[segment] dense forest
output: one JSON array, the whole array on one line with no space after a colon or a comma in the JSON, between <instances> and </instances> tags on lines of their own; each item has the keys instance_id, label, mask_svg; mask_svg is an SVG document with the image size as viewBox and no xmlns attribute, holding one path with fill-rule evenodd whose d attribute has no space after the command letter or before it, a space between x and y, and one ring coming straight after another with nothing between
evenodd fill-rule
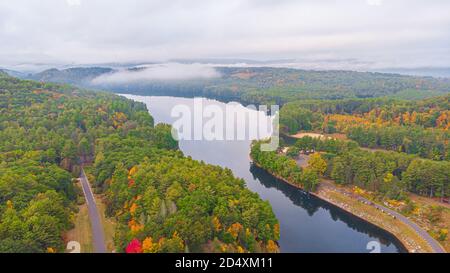
<instances>
[{"instance_id":1,"label":"dense forest","mask_svg":"<svg viewBox=\"0 0 450 273\"><path fill-rule=\"evenodd\" d=\"M321 71L264 67L214 67L219 76L214 78L164 81L160 80L152 80L124 83L100 83L92 80L99 76L118 72L114 69L98 67L80 67L61 70L52 69L31 75L24 75L25 78L41 81L76 84L85 87L142 95L167 95L187 97L201 96L226 101L233 100L249 104L276 104L280 105L297 100L327 99L332 100L355 98L367 98L386 97L410 99L418 99L441 95L448 93L450 89L450 80L443 78L408 76L395 74L345 71ZM135 67L127 69L131 74L145 68Z\"/></svg>"},{"instance_id":2,"label":"dense forest","mask_svg":"<svg viewBox=\"0 0 450 273\"><path fill-rule=\"evenodd\" d=\"M152 125L153 121L144 106L107 93L93 93L64 85L48 84L19 80L0 73L0 248L0 252L58 252L64 250L63 239L64 232L73 227L72 221L76 208L77 191L71 179L79 174L81 162L89 160L93 152L96 139L114 133L125 134L131 128L145 124Z\"/></svg>"},{"instance_id":3,"label":"dense forest","mask_svg":"<svg viewBox=\"0 0 450 273\"><path fill-rule=\"evenodd\" d=\"M294 134L300 131L314 131L327 134L341 133L365 147L372 148L378 148L408 153L435 160L450 160L449 132L450 124L450 95L417 101L406 101L382 98L378 99L355 99L328 101L294 101L283 106L280 113L280 126L282 131L287 134Z\"/></svg>"},{"instance_id":4,"label":"dense forest","mask_svg":"<svg viewBox=\"0 0 450 273\"><path fill-rule=\"evenodd\" d=\"M269 204L245 188L243 181L233 177L230 171L204 164L185 157L178 150L178 143L172 139L170 125L155 125L144 104L135 102L112 94L86 91L66 85L51 84L17 79L0 72L0 252L62 252L64 248L64 233L74 226L72 222L77 209L76 200L79 193L73 182L73 178L78 176L81 164L93 161L94 183L96 190L106 194L109 215L117 218L118 226L116 237L117 252L160 252L209 251L277 251L278 223ZM193 230L190 226L201 226Z\"/></svg>"},{"instance_id":5,"label":"dense forest","mask_svg":"<svg viewBox=\"0 0 450 273\"><path fill-rule=\"evenodd\" d=\"M407 101L387 98L361 99L295 101L285 104L280 112L280 126L283 134L294 134L298 132L315 132L325 135L319 139L308 137L299 138L293 146L287 154L296 156L302 151L314 150L322 153L327 162L327 169L325 176L334 180L338 183L356 185L376 192L391 199L404 199L407 191L430 197L448 197L450 193L450 144L450 95L415 101Z\"/></svg>"},{"instance_id":6,"label":"dense forest","mask_svg":"<svg viewBox=\"0 0 450 273\"><path fill-rule=\"evenodd\" d=\"M286 155L274 152L259 152L258 147L259 143L254 143L252 149L252 156L256 162L266 169L304 187L307 190L315 190L296 178L296 174L301 173L308 169L312 169L318 174L333 180L338 184L353 185L375 192L382 198L398 200L408 199L406 193L410 192L429 197L450 197L450 161L437 161L421 158L416 155L410 155L403 153L391 151L368 151L361 149L357 142L330 138L315 138L306 136L297 140L293 146L289 147ZM300 152L308 151L314 151L308 162L309 166L303 171L292 158L296 158Z\"/></svg>"},{"instance_id":7,"label":"dense forest","mask_svg":"<svg viewBox=\"0 0 450 273\"><path fill-rule=\"evenodd\" d=\"M117 232L115 237L117 249L129 252L249 252L274 252L279 251L276 242L279 237L279 226L269 203L261 201L257 195L245 188L243 180L234 178L230 170L210 165L184 157L170 137L170 127L166 125L156 125L160 133L155 137L156 145L149 144L145 135L133 134L123 138L113 135L98 140L93 171L95 178L95 186L101 191L106 193L107 201L107 213L118 220Z\"/></svg>"}]
</instances>

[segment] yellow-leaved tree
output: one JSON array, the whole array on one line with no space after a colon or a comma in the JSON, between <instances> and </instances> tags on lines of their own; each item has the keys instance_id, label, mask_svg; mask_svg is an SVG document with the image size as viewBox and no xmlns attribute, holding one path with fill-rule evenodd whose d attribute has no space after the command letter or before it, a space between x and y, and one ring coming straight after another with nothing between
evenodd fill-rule
<instances>
[{"instance_id":1,"label":"yellow-leaved tree","mask_svg":"<svg viewBox=\"0 0 450 273\"><path fill-rule=\"evenodd\" d=\"M323 175L325 172L327 168L327 163L322 157L320 153L315 153L311 155L308 161L309 168L315 171L320 175Z\"/></svg>"}]
</instances>

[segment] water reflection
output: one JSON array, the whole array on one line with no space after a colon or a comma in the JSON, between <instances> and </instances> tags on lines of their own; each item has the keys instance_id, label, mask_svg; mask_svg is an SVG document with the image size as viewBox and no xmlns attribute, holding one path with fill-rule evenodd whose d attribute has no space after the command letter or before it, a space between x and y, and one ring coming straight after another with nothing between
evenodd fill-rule
<instances>
[{"instance_id":1,"label":"water reflection","mask_svg":"<svg viewBox=\"0 0 450 273\"><path fill-rule=\"evenodd\" d=\"M250 170L254 179L260 181L263 186L269 189L274 188L280 191L291 200L294 205L301 207L306 210L307 214L311 217L321 209L326 210L330 215L332 220L336 222L341 222L345 223L347 227L358 232L366 234L371 237L375 238L389 250L397 250L395 252L407 252L401 245L395 237L381 229L365 221L350 214L345 211L301 190L280 180L275 178L266 171L251 163ZM396 242L397 246L392 243Z\"/></svg>"}]
</instances>

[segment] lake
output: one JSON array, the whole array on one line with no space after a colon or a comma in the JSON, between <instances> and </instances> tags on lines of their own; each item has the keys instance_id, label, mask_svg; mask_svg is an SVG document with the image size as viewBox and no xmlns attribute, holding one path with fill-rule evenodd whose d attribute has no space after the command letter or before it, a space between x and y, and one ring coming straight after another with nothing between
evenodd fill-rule
<instances>
[{"instance_id":1,"label":"lake","mask_svg":"<svg viewBox=\"0 0 450 273\"><path fill-rule=\"evenodd\" d=\"M248 188L252 191L258 193L261 198L268 201L280 223L280 238L279 243L281 252L321 252L336 252L369 253L368 244L379 243L381 252L385 253L392 252L406 252L400 243L388 233L372 225L298 189L279 181L263 170L253 165L249 158L251 140L180 140L179 145L184 154L198 160L202 160L207 163L217 165L231 169L236 176L245 180ZM178 119L171 116L171 111L175 106L183 105L192 109L194 102L194 98L163 97L128 95L122 95L126 97L146 104L156 123L166 123L171 124ZM204 99L205 105L213 105L224 109L227 104L214 100ZM240 106L239 111L256 111Z\"/></svg>"}]
</instances>

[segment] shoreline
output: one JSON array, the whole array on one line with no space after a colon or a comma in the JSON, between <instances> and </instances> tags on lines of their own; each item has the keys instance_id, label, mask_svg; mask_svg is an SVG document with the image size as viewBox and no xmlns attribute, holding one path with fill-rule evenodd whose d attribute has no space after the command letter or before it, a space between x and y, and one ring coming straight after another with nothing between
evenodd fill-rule
<instances>
[{"instance_id":1,"label":"shoreline","mask_svg":"<svg viewBox=\"0 0 450 273\"><path fill-rule=\"evenodd\" d=\"M253 159L250 154L249 156L252 164L264 170L275 178L296 188L308 193L315 197L361 220L382 230L394 238L408 253L425 252L433 252L430 246L426 242L426 245L431 249L423 249L422 247L418 247L416 243L410 239L402 237L396 234L398 232L391 230L377 222L374 221L368 217L363 215L359 215L345 206L349 204L341 204L335 201L328 197L323 193L310 192L306 191L300 186L293 183L288 180L273 173L263 168L257 163ZM386 214L382 214L383 216ZM414 232L416 231L410 230Z\"/></svg>"}]
</instances>

